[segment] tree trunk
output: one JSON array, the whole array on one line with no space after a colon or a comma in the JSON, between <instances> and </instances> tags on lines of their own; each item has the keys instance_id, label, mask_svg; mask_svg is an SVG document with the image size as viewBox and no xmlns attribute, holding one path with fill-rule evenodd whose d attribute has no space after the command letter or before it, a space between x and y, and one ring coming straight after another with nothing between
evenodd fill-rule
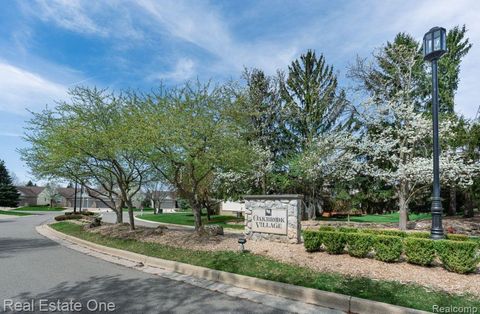
<instances>
[{"instance_id":1,"label":"tree trunk","mask_svg":"<svg viewBox=\"0 0 480 314\"><path fill-rule=\"evenodd\" d=\"M402 230L407 230L408 212L407 194L406 192L407 188L405 182L401 182L399 188L397 192L398 193L399 211L399 229Z\"/></svg>"},{"instance_id":2,"label":"tree trunk","mask_svg":"<svg viewBox=\"0 0 480 314\"><path fill-rule=\"evenodd\" d=\"M211 221L211 208L210 210L209 206L206 207L207 213L207 221Z\"/></svg>"},{"instance_id":3,"label":"tree trunk","mask_svg":"<svg viewBox=\"0 0 480 314\"><path fill-rule=\"evenodd\" d=\"M124 204L122 200L119 205L117 207L115 211L116 215L117 215L116 219L116 223L118 224L122 224L123 222L123 206Z\"/></svg>"},{"instance_id":4,"label":"tree trunk","mask_svg":"<svg viewBox=\"0 0 480 314\"><path fill-rule=\"evenodd\" d=\"M472 199L472 195L470 189L465 192L465 198L464 213L464 217L467 218L472 218L474 215L474 204Z\"/></svg>"},{"instance_id":5,"label":"tree trunk","mask_svg":"<svg viewBox=\"0 0 480 314\"><path fill-rule=\"evenodd\" d=\"M128 211L130 227L130 230L135 230L135 226L134 217L133 207L131 201L129 201L127 202L128 206Z\"/></svg>"},{"instance_id":6,"label":"tree trunk","mask_svg":"<svg viewBox=\"0 0 480 314\"><path fill-rule=\"evenodd\" d=\"M201 216L201 204L194 202L192 209L194 217L195 226L195 230L198 231L202 225Z\"/></svg>"},{"instance_id":7,"label":"tree trunk","mask_svg":"<svg viewBox=\"0 0 480 314\"><path fill-rule=\"evenodd\" d=\"M455 187L451 187L450 190L450 195L449 206L447 214L450 216L452 216L456 215L457 204L456 197L456 189Z\"/></svg>"}]
</instances>

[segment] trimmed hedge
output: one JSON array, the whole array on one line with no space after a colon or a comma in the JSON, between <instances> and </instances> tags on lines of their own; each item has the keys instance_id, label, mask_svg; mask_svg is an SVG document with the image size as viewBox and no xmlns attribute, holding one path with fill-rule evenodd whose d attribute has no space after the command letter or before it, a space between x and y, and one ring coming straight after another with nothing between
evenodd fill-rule
<instances>
[{"instance_id":1,"label":"trimmed hedge","mask_svg":"<svg viewBox=\"0 0 480 314\"><path fill-rule=\"evenodd\" d=\"M393 262L398 261L404 252L406 261L410 263L425 266L431 265L437 256L443 262L443 267L450 271L460 273L475 272L480 261L480 238L470 238L465 235L451 234L447 235L447 240L431 240L429 232L407 232L392 230L360 229L346 227L337 229L330 226L322 226L319 231L308 230L303 232L305 250L310 252L319 251L323 245L329 254L342 254L347 249L348 254L355 257L366 257L373 250L375 259L386 262Z\"/></svg>"},{"instance_id":2,"label":"trimmed hedge","mask_svg":"<svg viewBox=\"0 0 480 314\"><path fill-rule=\"evenodd\" d=\"M431 265L435 257L435 242L429 239L411 237L404 240L404 245L405 255L408 262L414 264L425 266Z\"/></svg>"},{"instance_id":3,"label":"trimmed hedge","mask_svg":"<svg viewBox=\"0 0 480 314\"><path fill-rule=\"evenodd\" d=\"M346 234L344 233L333 231L321 231L317 233L319 233L323 244L325 247L326 252L330 254L342 254L344 251L346 244Z\"/></svg>"},{"instance_id":4,"label":"trimmed hedge","mask_svg":"<svg viewBox=\"0 0 480 314\"><path fill-rule=\"evenodd\" d=\"M77 219L81 219L83 216L80 214L70 214L66 215L60 215L55 217L54 219L57 221L72 220Z\"/></svg>"},{"instance_id":5,"label":"trimmed hedge","mask_svg":"<svg viewBox=\"0 0 480 314\"><path fill-rule=\"evenodd\" d=\"M445 238L448 240L459 241L466 241L470 240L468 236L463 234L452 234L448 233L450 234L446 234Z\"/></svg>"},{"instance_id":6,"label":"trimmed hedge","mask_svg":"<svg viewBox=\"0 0 480 314\"><path fill-rule=\"evenodd\" d=\"M338 231L346 233L355 233L359 232L359 229L358 228L346 227L341 227L337 229L339 230Z\"/></svg>"},{"instance_id":7,"label":"trimmed hedge","mask_svg":"<svg viewBox=\"0 0 480 314\"><path fill-rule=\"evenodd\" d=\"M475 271L480 260L477 251L477 243L470 241L437 240L435 243L435 248L437 253L445 268L450 271L463 274Z\"/></svg>"},{"instance_id":8,"label":"trimmed hedge","mask_svg":"<svg viewBox=\"0 0 480 314\"><path fill-rule=\"evenodd\" d=\"M335 227L329 226L320 226L318 230L321 231L336 231L337 229Z\"/></svg>"},{"instance_id":9,"label":"trimmed hedge","mask_svg":"<svg viewBox=\"0 0 480 314\"><path fill-rule=\"evenodd\" d=\"M417 238L421 238L428 239L430 238L430 232L409 232L408 234L407 232L407 237Z\"/></svg>"},{"instance_id":10,"label":"trimmed hedge","mask_svg":"<svg viewBox=\"0 0 480 314\"><path fill-rule=\"evenodd\" d=\"M373 234L378 235L391 236L402 237L402 238L407 236L407 232L398 230L378 229L361 229L361 232Z\"/></svg>"},{"instance_id":11,"label":"trimmed hedge","mask_svg":"<svg viewBox=\"0 0 480 314\"><path fill-rule=\"evenodd\" d=\"M320 232L308 230L307 230L303 232L304 244L305 249L309 252L319 251L322 244L321 236Z\"/></svg>"},{"instance_id":12,"label":"trimmed hedge","mask_svg":"<svg viewBox=\"0 0 480 314\"><path fill-rule=\"evenodd\" d=\"M367 256L372 249L373 241L374 236L369 234L357 233L346 233L346 240L348 251L348 253L350 256L362 258Z\"/></svg>"},{"instance_id":13,"label":"trimmed hedge","mask_svg":"<svg viewBox=\"0 0 480 314\"><path fill-rule=\"evenodd\" d=\"M386 262L394 262L399 260L401 255L403 251L403 244L402 237L397 236L379 235L374 237L373 244L373 248L375 252L375 259Z\"/></svg>"}]
</instances>

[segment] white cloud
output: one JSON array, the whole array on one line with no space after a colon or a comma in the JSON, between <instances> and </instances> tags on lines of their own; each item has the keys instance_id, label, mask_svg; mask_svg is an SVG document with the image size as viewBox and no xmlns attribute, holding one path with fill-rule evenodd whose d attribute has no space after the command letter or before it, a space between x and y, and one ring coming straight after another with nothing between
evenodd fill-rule
<instances>
[{"instance_id":1,"label":"white cloud","mask_svg":"<svg viewBox=\"0 0 480 314\"><path fill-rule=\"evenodd\" d=\"M181 82L187 80L191 78L195 75L195 63L192 59L186 58L180 58L176 63L174 67L171 71L163 73L154 74L149 76L149 79L154 80L171 80L175 82Z\"/></svg>"},{"instance_id":2,"label":"white cloud","mask_svg":"<svg viewBox=\"0 0 480 314\"><path fill-rule=\"evenodd\" d=\"M177 56L165 56L164 60L171 60L171 72L150 76L179 80L197 75L238 77L244 66L261 68L270 74L279 68L285 69L291 61L308 48L313 48L327 57L327 62L336 65L336 69L345 72L344 66L358 54L366 56L375 48L392 39L397 32L407 32L419 39L432 26L439 25L447 28L465 23L470 30L468 36L475 45L462 64L461 80L457 96L458 111L472 118L477 109L480 92L476 87L477 76L480 71L480 49L480 20L478 16L480 1L474 0L432 0L418 1L410 0L377 2L353 1L330 3L309 3L293 5L277 6L267 3L255 3L245 10L256 13L243 20L240 11L235 24L222 13L223 4L189 0L166 0L162 1L146 0L115 2L104 1L100 2L73 0L37 0L33 5L29 2L21 5L33 16L72 31L91 35L121 38L113 44L115 50L132 43L128 39L143 39L135 44L154 43L161 40L161 45L168 45L177 54L177 42L185 42L197 46L214 58L194 64L190 56L187 62L179 60ZM249 26L247 22L259 27L254 38L240 37L241 30L235 27ZM255 16L259 14L267 9L269 31L263 31L261 23L256 24ZM307 15L313 13L303 19L299 16ZM277 24L278 30L272 32ZM189 50L195 54L199 51Z\"/></svg>"},{"instance_id":3,"label":"white cloud","mask_svg":"<svg viewBox=\"0 0 480 314\"><path fill-rule=\"evenodd\" d=\"M64 99L68 89L62 85L47 79L39 75L3 62L0 59L0 111L24 115L29 114L25 109L36 110L56 100Z\"/></svg>"},{"instance_id":4,"label":"white cloud","mask_svg":"<svg viewBox=\"0 0 480 314\"><path fill-rule=\"evenodd\" d=\"M61 27L78 32L91 33L101 35L107 35L107 31L92 20L88 15L93 12L95 7L95 2L89 1L88 3L77 0L37 0L35 4L28 2L23 8L38 17L44 21L51 21Z\"/></svg>"}]
</instances>

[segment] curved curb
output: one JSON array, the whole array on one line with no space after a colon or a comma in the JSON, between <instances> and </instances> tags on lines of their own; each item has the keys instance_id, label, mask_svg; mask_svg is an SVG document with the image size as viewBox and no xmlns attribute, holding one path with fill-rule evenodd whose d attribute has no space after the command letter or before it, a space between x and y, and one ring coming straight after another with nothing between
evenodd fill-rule
<instances>
[{"instance_id":1,"label":"curved curb","mask_svg":"<svg viewBox=\"0 0 480 314\"><path fill-rule=\"evenodd\" d=\"M177 228L182 228L187 230L191 230L195 228L194 226L176 224L160 222L153 221L140 218L139 219L137 214L134 218L136 220L149 223L168 227ZM223 229L225 233L238 234L244 234L244 232L240 230L238 230L227 228L223 228Z\"/></svg>"},{"instance_id":2,"label":"curved curb","mask_svg":"<svg viewBox=\"0 0 480 314\"><path fill-rule=\"evenodd\" d=\"M349 313L358 313L381 314L385 313L396 314L423 314L427 312L394 305L354 297L341 294L313 289L241 275L220 271L198 266L147 256L132 252L122 250L101 245L68 235L55 230L47 224L44 224L36 227L37 232L55 241L55 238L59 238L101 253L124 259L149 266L156 267L179 273L255 291L269 294L306 303L312 304Z\"/></svg>"}]
</instances>

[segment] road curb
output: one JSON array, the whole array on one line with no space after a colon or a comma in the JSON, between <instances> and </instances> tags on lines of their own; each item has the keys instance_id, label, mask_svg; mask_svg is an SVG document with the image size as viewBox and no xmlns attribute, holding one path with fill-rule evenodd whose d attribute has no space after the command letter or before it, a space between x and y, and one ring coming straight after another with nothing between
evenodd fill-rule
<instances>
[{"instance_id":1,"label":"road curb","mask_svg":"<svg viewBox=\"0 0 480 314\"><path fill-rule=\"evenodd\" d=\"M47 223L36 227L37 232L48 238L55 240L55 238L62 239L98 252L153 267L157 267L171 271L237 287L264 293L336 310L340 310L349 313L358 313L381 314L385 313L396 314L423 314L427 312L394 305L349 296L341 294L272 281L241 275L211 269L207 268L143 255L97 244L62 233L53 229Z\"/></svg>"}]
</instances>

